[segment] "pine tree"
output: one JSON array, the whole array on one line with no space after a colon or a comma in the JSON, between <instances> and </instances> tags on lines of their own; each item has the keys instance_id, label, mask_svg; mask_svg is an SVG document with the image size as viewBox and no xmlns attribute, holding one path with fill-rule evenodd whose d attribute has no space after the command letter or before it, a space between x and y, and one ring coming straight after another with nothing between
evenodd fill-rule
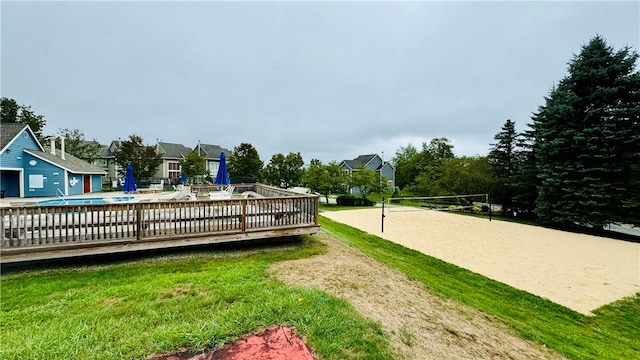
<instances>
[{"instance_id":1,"label":"pine tree","mask_svg":"<svg viewBox=\"0 0 640 360\"><path fill-rule=\"evenodd\" d=\"M511 214L513 209L512 200L514 194L513 187L515 170L517 159L516 159L518 139L519 135L515 129L515 124L512 120L508 119L499 132L493 137L498 143L490 144L492 147L488 156L489 163L497 180L497 186L492 195L493 201L501 204L505 214Z\"/></svg>"},{"instance_id":2,"label":"pine tree","mask_svg":"<svg viewBox=\"0 0 640 360\"><path fill-rule=\"evenodd\" d=\"M600 227L612 222L640 223L640 171L640 74L634 70L638 55L627 47L617 52L606 44L603 38L597 36L582 48L581 52L570 61L568 74L546 99L545 104L534 117L532 125L535 139L534 148L537 174L540 180L536 210L539 217L544 221L565 224L577 224Z\"/></svg>"},{"instance_id":3,"label":"pine tree","mask_svg":"<svg viewBox=\"0 0 640 360\"><path fill-rule=\"evenodd\" d=\"M512 206L519 217L535 218L535 211L537 196L537 189L540 182L537 175L534 146L535 143L534 130L530 130L520 133L516 146L517 150L515 156L514 173L511 184L513 193L513 202Z\"/></svg>"}]
</instances>

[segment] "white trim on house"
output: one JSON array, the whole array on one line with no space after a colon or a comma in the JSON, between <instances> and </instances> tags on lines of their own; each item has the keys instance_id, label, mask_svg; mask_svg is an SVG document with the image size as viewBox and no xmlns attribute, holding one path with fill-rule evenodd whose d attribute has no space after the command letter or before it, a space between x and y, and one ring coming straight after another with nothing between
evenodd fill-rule
<instances>
[{"instance_id":1,"label":"white trim on house","mask_svg":"<svg viewBox=\"0 0 640 360\"><path fill-rule=\"evenodd\" d=\"M32 150L27 149L23 149L23 153L24 152L41 160L45 162L58 167L68 172L74 173L78 173L78 171L70 169L60 164L61 163L54 162L41 156L36 153L31 152ZM105 171L86 171L82 170L81 174L101 175L105 175Z\"/></svg>"},{"instance_id":2,"label":"white trim on house","mask_svg":"<svg viewBox=\"0 0 640 360\"><path fill-rule=\"evenodd\" d=\"M26 128L30 133L33 139L36 143L40 149L40 151L45 151L43 147L39 142L37 138L31 129L29 125L25 124L23 128L0 150L0 155L2 155L5 151L5 150L9 148L14 141L22 134L25 129Z\"/></svg>"}]
</instances>

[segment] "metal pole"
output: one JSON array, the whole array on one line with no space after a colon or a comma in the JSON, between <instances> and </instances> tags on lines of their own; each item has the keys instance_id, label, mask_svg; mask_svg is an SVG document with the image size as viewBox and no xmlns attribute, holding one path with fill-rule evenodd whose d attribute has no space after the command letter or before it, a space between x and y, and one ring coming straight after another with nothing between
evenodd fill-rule
<instances>
[{"instance_id":1,"label":"metal pole","mask_svg":"<svg viewBox=\"0 0 640 360\"><path fill-rule=\"evenodd\" d=\"M489 219L490 223L492 219L492 205L490 199L489 201Z\"/></svg>"},{"instance_id":2,"label":"metal pole","mask_svg":"<svg viewBox=\"0 0 640 360\"><path fill-rule=\"evenodd\" d=\"M384 211L384 197L382 197L382 210L381 227L381 231L383 234L384 230L384 220L385 216Z\"/></svg>"}]
</instances>

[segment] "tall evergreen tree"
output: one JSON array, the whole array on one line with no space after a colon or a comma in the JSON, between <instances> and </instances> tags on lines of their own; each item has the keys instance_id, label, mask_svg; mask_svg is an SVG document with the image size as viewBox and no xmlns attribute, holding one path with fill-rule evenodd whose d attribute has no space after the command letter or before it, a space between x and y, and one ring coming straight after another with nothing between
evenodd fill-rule
<instances>
[{"instance_id":1,"label":"tall evergreen tree","mask_svg":"<svg viewBox=\"0 0 640 360\"><path fill-rule=\"evenodd\" d=\"M548 96L544 105L534 117L533 128L535 140L536 168L540 181L536 211L541 220L556 223L586 225L600 227L612 222L633 223L640 226L640 134L640 74L634 70L639 55L627 47L617 51L607 45L602 37L596 36L570 61L568 74Z\"/></svg>"},{"instance_id":2,"label":"tall evergreen tree","mask_svg":"<svg viewBox=\"0 0 640 360\"><path fill-rule=\"evenodd\" d=\"M514 193L513 189L514 185L514 177L517 160L516 155L519 134L516 133L515 124L512 120L508 119L499 132L493 138L498 142L491 145L492 147L488 156L489 163L493 171L497 181L496 187L492 194L493 201L502 204L503 209L505 214L512 214L512 207Z\"/></svg>"},{"instance_id":3,"label":"tall evergreen tree","mask_svg":"<svg viewBox=\"0 0 640 360\"><path fill-rule=\"evenodd\" d=\"M528 130L521 133L517 141L515 157L514 172L512 179L511 186L513 192L512 199L512 208L519 217L535 218L535 211L537 196L537 189L540 182L537 173L534 148L535 140L534 130Z\"/></svg>"}]
</instances>

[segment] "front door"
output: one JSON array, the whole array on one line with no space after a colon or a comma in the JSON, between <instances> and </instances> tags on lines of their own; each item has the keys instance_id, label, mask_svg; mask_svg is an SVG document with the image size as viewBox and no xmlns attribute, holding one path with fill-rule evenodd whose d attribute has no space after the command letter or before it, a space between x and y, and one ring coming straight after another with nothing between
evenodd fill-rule
<instances>
[{"instance_id":1,"label":"front door","mask_svg":"<svg viewBox=\"0 0 640 360\"><path fill-rule=\"evenodd\" d=\"M84 175L84 193L88 193L91 192L91 175Z\"/></svg>"}]
</instances>

